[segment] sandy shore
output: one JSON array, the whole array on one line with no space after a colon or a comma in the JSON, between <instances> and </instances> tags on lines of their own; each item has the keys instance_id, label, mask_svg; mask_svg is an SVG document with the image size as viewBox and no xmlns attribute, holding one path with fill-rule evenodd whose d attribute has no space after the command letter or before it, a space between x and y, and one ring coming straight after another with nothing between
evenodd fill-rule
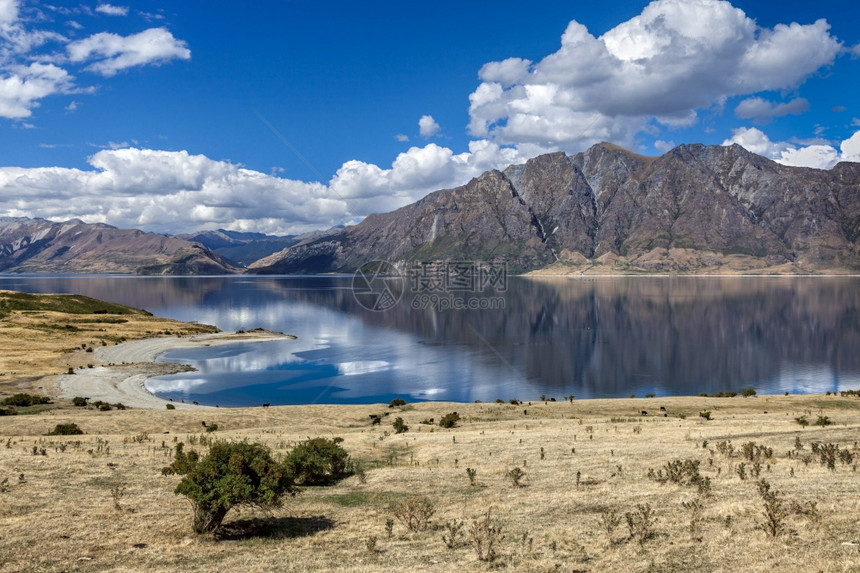
<instances>
[{"instance_id":1,"label":"sandy shore","mask_svg":"<svg viewBox=\"0 0 860 573\"><path fill-rule=\"evenodd\" d=\"M190 366L165 362L156 362L157 357L167 351L180 348L202 347L240 342L295 338L289 335L267 331L257 330L248 332L205 334L183 337L164 337L145 339L97 349L95 356L100 363L110 365L77 370L75 374L52 375L44 380L45 385L56 389L56 395L61 398L86 397L93 401L100 400L111 403L121 403L129 407L145 409L164 409L168 401L154 395L145 388L145 381L150 377L177 373L191 370ZM207 408L203 406L173 402L176 408Z\"/></svg>"}]
</instances>

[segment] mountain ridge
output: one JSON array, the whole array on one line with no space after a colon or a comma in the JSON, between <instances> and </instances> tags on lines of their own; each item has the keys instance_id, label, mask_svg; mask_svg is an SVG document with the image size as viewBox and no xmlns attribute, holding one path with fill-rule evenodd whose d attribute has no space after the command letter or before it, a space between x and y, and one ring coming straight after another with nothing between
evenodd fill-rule
<instances>
[{"instance_id":1,"label":"mountain ridge","mask_svg":"<svg viewBox=\"0 0 860 573\"><path fill-rule=\"evenodd\" d=\"M542 155L502 170L491 170L454 189L435 191L418 201L390 213L369 215L363 222L335 234L304 241L251 265L249 271L260 274L302 272L350 272L368 260L384 260L403 265L411 261L444 259L505 261L515 272L756 272L857 272L860 268L857 240L860 233L860 164L842 162L829 171L783 166L738 146L681 145L659 157L643 156L605 142L571 156L559 152Z\"/></svg>"},{"instance_id":2,"label":"mountain ridge","mask_svg":"<svg viewBox=\"0 0 860 573\"><path fill-rule=\"evenodd\" d=\"M204 274L227 274L236 272L235 268L205 246L180 239L134 229L127 230L100 223L88 224L77 219L61 222L54 222L44 219L0 217L0 272L122 273L151 275Z\"/></svg>"}]
</instances>

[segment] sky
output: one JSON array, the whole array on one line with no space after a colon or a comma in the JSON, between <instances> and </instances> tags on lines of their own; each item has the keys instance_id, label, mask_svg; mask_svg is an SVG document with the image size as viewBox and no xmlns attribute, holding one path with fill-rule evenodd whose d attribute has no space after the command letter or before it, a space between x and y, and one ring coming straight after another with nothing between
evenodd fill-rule
<instances>
[{"instance_id":1,"label":"sky","mask_svg":"<svg viewBox=\"0 0 860 573\"><path fill-rule=\"evenodd\" d=\"M829 169L840 161L860 161L860 5L854 0L764 0L548 1L527 5L507 0L472 2L441 0L435 2L262 0L245 3L198 0L116 2L43 2L0 0L0 217L39 217L59 221L73 219L170 234L217 228L287 235L358 222L369 213L392 211L438 189L460 186L476 175L551 151L580 152L604 140L646 155L659 155L680 144L739 145L784 164Z\"/></svg>"}]
</instances>

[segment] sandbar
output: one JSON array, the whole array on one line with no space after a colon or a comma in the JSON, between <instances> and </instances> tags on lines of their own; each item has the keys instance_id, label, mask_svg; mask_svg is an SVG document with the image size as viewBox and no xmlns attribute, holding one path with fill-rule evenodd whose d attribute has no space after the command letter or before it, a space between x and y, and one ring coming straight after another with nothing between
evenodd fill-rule
<instances>
[{"instance_id":1,"label":"sandbar","mask_svg":"<svg viewBox=\"0 0 860 573\"><path fill-rule=\"evenodd\" d=\"M157 357L168 351L181 348L192 348L252 341L262 341L291 338L296 336L257 329L244 332L225 332L178 337L174 336L151 338L128 342L109 347L96 348L95 358L103 365L76 370L74 374L63 374L46 377L43 382L56 389L56 395L60 398L87 397L91 402L99 400L113 404L120 403L128 407L144 409L165 409L167 403L172 403L177 409L200 408L209 408L188 403L171 402L154 395L145 388L147 378L193 370L190 366L167 362L157 362Z\"/></svg>"}]
</instances>

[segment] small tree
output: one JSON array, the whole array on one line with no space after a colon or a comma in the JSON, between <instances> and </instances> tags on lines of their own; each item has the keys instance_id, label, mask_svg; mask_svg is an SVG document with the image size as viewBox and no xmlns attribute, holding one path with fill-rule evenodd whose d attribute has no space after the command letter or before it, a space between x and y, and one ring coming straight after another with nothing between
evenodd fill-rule
<instances>
[{"instance_id":1,"label":"small tree","mask_svg":"<svg viewBox=\"0 0 860 573\"><path fill-rule=\"evenodd\" d=\"M747 388L746 388L741 391L741 395L746 398L747 397L755 396L757 393L755 389L751 387Z\"/></svg>"},{"instance_id":2,"label":"small tree","mask_svg":"<svg viewBox=\"0 0 860 573\"><path fill-rule=\"evenodd\" d=\"M439 422L439 426L445 428L451 428L455 427L460 418L459 414L456 412L452 412L445 415L441 418Z\"/></svg>"},{"instance_id":3,"label":"small tree","mask_svg":"<svg viewBox=\"0 0 860 573\"><path fill-rule=\"evenodd\" d=\"M259 443L217 441L212 444L208 455L198 461L186 459L180 470L187 470L182 480L175 489L175 493L188 497L193 507L193 530L197 533L207 533L217 531L230 508L240 504L265 508L280 507L284 493L296 493L292 477L285 466L275 461L267 447ZM178 447L177 457L184 455ZM168 473L172 473L173 468L166 468Z\"/></svg>"}]
</instances>

